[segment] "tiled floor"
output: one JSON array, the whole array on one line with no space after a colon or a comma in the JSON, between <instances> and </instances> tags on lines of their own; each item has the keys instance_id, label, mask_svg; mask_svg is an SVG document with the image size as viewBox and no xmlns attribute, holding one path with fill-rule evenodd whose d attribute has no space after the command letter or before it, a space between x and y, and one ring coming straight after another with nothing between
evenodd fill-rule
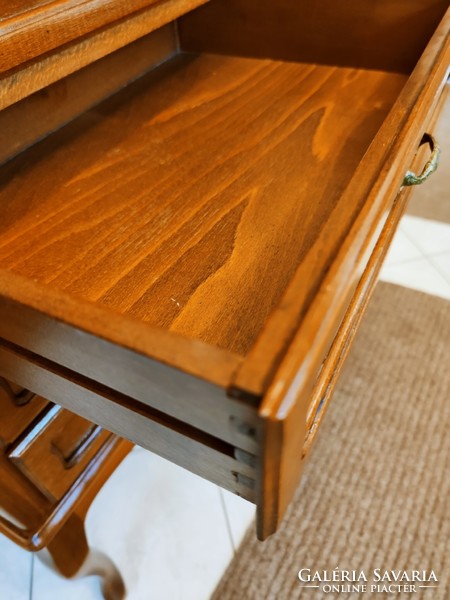
<instances>
[{"instance_id":1,"label":"tiled floor","mask_svg":"<svg viewBox=\"0 0 450 600\"><path fill-rule=\"evenodd\" d=\"M231 558L254 514L252 505L187 472L137 447L128 457L102 490L93 505L87 519L87 532L92 545L107 552L115 561L126 581L129 600L207 600ZM433 203L425 199L421 211L422 217L407 215L403 218L382 271L382 279L450 299L450 223L432 220L439 213L433 212ZM94 578L71 582L59 578L30 555L0 535L0 600L90 600L101 599L98 580ZM440 203L444 192L450 205L450 189L448 170L442 170L436 183L440 188ZM417 204L418 191L413 201Z\"/></svg>"},{"instance_id":2,"label":"tiled floor","mask_svg":"<svg viewBox=\"0 0 450 600\"><path fill-rule=\"evenodd\" d=\"M403 217L381 272L381 279L450 299L450 224L435 221L407 215ZM449 186L449 202L450 200L450 184Z\"/></svg>"}]
</instances>

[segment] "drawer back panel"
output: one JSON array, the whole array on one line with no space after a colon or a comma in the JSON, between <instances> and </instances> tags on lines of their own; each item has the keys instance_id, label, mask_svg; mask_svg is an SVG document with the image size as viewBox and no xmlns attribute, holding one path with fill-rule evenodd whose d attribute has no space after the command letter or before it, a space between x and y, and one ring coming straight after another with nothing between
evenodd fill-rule
<instances>
[{"instance_id":1,"label":"drawer back panel","mask_svg":"<svg viewBox=\"0 0 450 600\"><path fill-rule=\"evenodd\" d=\"M181 47L186 50L203 51L293 61L343 65L405 73L410 73L448 6L447 0L378 0L349 0L343 3L332 0L309 1L302 0L213 0L206 5L181 18L179 27Z\"/></svg>"}]
</instances>

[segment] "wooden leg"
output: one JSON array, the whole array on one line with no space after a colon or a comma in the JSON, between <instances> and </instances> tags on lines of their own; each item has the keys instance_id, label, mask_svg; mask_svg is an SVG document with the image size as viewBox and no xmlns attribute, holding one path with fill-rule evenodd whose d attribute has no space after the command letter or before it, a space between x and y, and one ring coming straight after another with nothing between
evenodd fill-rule
<instances>
[{"instance_id":1,"label":"wooden leg","mask_svg":"<svg viewBox=\"0 0 450 600\"><path fill-rule=\"evenodd\" d=\"M69 578L77 578L90 575L97 575L101 577L102 592L105 600L122 600L125 596L125 587L121 576L111 559L101 552L89 548L86 536L83 519L78 514L73 514L43 551L38 553L39 558L47 565L63 576Z\"/></svg>"}]
</instances>

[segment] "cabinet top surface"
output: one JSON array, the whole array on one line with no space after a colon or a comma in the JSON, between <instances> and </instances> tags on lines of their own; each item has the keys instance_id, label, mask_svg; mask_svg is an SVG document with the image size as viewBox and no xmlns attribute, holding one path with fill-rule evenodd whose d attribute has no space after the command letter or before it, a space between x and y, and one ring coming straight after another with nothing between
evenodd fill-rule
<instances>
[{"instance_id":1,"label":"cabinet top surface","mask_svg":"<svg viewBox=\"0 0 450 600\"><path fill-rule=\"evenodd\" d=\"M0 12L0 26L7 24L11 26L19 26L26 18L30 20L33 18L49 18L58 14L62 14L66 13L69 19L70 13L85 14L92 12L94 13L99 11L104 7L114 4L117 6L127 6L133 8L133 4L143 6L153 4L159 0L115 0L85 0L81 3L80 0L28 0L25 2L22 0L5 0L1 3Z\"/></svg>"},{"instance_id":2,"label":"cabinet top surface","mask_svg":"<svg viewBox=\"0 0 450 600\"><path fill-rule=\"evenodd\" d=\"M67 44L74 42L130 16L134 13L147 9L146 19L151 23L159 15L160 19L166 15L165 22L194 8L207 0L36 0L29 0L25 2L18 0L4 0L0 7L0 34L2 46L0 54L0 74L18 68L25 64L35 60L49 52L55 51ZM148 25L147 32L152 28ZM90 51L85 47L84 52Z\"/></svg>"},{"instance_id":3,"label":"cabinet top surface","mask_svg":"<svg viewBox=\"0 0 450 600\"><path fill-rule=\"evenodd\" d=\"M25 3L21 0L6 0L2 3L0 15L0 23L12 17L17 17L35 10L55 3L55 0L30 0Z\"/></svg>"}]
</instances>

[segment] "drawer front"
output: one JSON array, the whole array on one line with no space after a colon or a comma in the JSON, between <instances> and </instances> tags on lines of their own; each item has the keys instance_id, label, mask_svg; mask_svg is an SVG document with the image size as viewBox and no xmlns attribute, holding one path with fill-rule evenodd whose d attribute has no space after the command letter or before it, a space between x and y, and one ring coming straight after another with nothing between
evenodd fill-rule
<instances>
[{"instance_id":1,"label":"drawer front","mask_svg":"<svg viewBox=\"0 0 450 600\"><path fill-rule=\"evenodd\" d=\"M414 187L403 187L398 196L377 243L347 311L322 365L307 413L307 431L304 448L304 456L308 453L324 415L328 402L331 397L338 380L340 372L352 343L378 277L379 272L394 235L405 206ZM440 139L439 133L436 129L438 119L449 99L450 81L445 86L441 95L436 109L426 129L430 133ZM419 173L429 154L429 148L421 146L411 167L415 173Z\"/></svg>"},{"instance_id":2,"label":"drawer front","mask_svg":"<svg viewBox=\"0 0 450 600\"><path fill-rule=\"evenodd\" d=\"M8 456L21 471L50 499L61 499L85 468L111 434L99 426L92 423L55 405L47 411L45 415L27 435L22 439L8 452Z\"/></svg>"},{"instance_id":3,"label":"drawer front","mask_svg":"<svg viewBox=\"0 0 450 600\"><path fill-rule=\"evenodd\" d=\"M29 427L32 422L45 408L49 403L44 399L34 394L28 390L0 377L0 449L4 448L10 445Z\"/></svg>"},{"instance_id":4,"label":"drawer front","mask_svg":"<svg viewBox=\"0 0 450 600\"><path fill-rule=\"evenodd\" d=\"M267 420L264 445L261 488L261 497L258 502L258 535L263 539L275 531L280 524L301 477L304 461L310 450L339 378L340 373L378 278L379 272L407 203L412 187L402 187L392 202L388 214L373 246L368 245L363 252L370 253L365 268L351 292L351 296L346 303L342 303L342 311L333 335L322 336L322 342L314 350L309 361L299 361L297 343L301 346L308 337L298 332L281 370L283 374L277 374L272 390L277 390L277 381L282 379L286 382L281 403L282 410L274 417L270 412L271 408L268 401L260 412ZM422 134L429 133L434 134L438 117L448 96L448 83L439 95L434 108L422 121ZM429 149L421 146L412 162L403 164L404 173L409 169L418 174L428 157ZM320 368L314 367L320 362Z\"/></svg>"}]
</instances>

